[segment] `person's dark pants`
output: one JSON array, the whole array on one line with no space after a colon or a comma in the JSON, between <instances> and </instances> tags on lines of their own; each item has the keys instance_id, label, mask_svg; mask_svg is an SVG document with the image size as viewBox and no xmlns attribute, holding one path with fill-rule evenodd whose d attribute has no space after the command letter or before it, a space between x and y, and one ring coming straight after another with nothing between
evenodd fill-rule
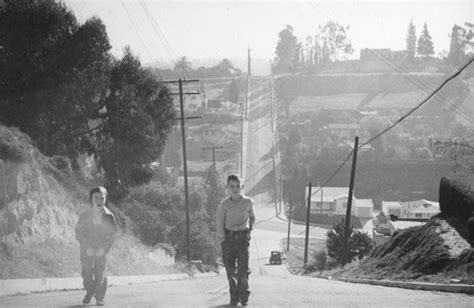
<instances>
[{"instance_id":1,"label":"person's dark pants","mask_svg":"<svg viewBox=\"0 0 474 308\"><path fill-rule=\"evenodd\" d=\"M96 300L100 301L104 299L107 287L107 279L105 275L106 264L107 260L105 256L99 257L82 255L81 258L81 262L83 282L84 287L88 295L91 297L95 295Z\"/></svg>"},{"instance_id":2,"label":"person's dark pants","mask_svg":"<svg viewBox=\"0 0 474 308\"><path fill-rule=\"evenodd\" d=\"M224 241L222 244L222 250L223 262L226 269L227 276L229 283L229 289L231 300L231 302L247 302L250 294L249 288L248 277L250 273L249 266L249 236L247 232L244 232L233 234L226 232L226 236Z\"/></svg>"}]
</instances>

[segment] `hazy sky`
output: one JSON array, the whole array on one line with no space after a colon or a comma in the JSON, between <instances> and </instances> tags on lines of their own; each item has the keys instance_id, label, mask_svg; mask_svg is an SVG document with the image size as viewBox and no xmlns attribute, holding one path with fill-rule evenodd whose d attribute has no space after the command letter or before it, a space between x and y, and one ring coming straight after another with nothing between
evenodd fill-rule
<instances>
[{"instance_id":1,"label":"hazy sky","mask_svg":"<svg viewBox=\"0 0 474 308\"><path fill-rule=\"evenodd\" d=\"M133 51L146 63L158 61L161 65L170 65L174 58L184 55L191 59L217 59L228 58L237 60L239 66L244 63L247 47L251 47L253 57L268 60L273 58L278 32L288 24L292 25L298 38L303 39L308 35L314 35L318 25L333 20L345 25L350 25L349 35L355 51L353 57L357 57L360 49L365 47L378 48L404 49L407 29L411 18L415 22L418 37L422 29L423 23L427 22L429 31L433 39L436 54L443 50L449 50L449 34L453 25L472 20L472 1L446 1L442 2L426 1L347 1L343 2L329 1L157 1L146 0L145 5L149 10L150 18L144 9L142 0L128 1L112 0L66 0L66 5L72 9L81 23L95 14L105 22L112 46L112 53L120 57L124 46L130 45ZM153 27L152 20L158 25Z\"/></svg>"}]
</instances>

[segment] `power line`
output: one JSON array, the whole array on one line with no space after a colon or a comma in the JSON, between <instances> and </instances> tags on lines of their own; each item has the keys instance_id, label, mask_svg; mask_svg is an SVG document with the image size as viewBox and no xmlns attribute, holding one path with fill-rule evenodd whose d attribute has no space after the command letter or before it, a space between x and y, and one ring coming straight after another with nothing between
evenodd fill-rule
<instances>
[{"instance_id":1,"label":"power line","mask_svg":"<svg viewBox=\"0 0 474 308\"><path fill-rule=\"evenodd\" d=\"M125 4L124 0L121 0L121 3L128 17L137 36L144 48L150 60L153 60L153 58L142 38L128 9ZM159 69L157 72L161 80L162 79L163 81L163 78L159 71Z\"/></svg>"},{"instance_id":2,"label":"power line","mask_svg":"<svg viewBox=\"0 0 474 308\"><path fill-rule=\"evenodd\" d=\"M386 56L382 54L368 50L373 54L378 57L378 58L397 72L404 78L426 93L429 94L431 90L428 86L421 81L412 76L405 70L400 66ZM446 107L446 109L456 114L458 113L453 109L452 110L452 105L449 104L444 97L439 94L436 94L436 97L440 103ZM467 114L463 114L468 118L474 123L474 118Z\"/></svg>"},{"instance_id":3,"label":"power line","mask_svg":"<svg viewBox=\"0 0 474 308\"><path fill-rule=\"evenodd\" d=\"M163 42L165 47L172 58L177 58L172 49L171 45L166 38L166 37L160 27L151 13L151 12L146 4L143 0L141 0L140 3L147 16L151 23L154 30ZM175 65L176 65L181 68L181 69L188 79L192 79L191 77L184 66L180 61L176 60L175 61Z\"/></svg>"},{"instance_id":4,"label":"power line","mask_svg":"<svg viewBox=\"0 0 474 308\"><path fill-rule=\"evenodd\" d=\"M430 99L450 81L458 76L463 71L474 61L474 57L471 57L465 64L452 75L446 79L429 95L421 102L417 106L413 108L407 113L401 117L395 122L360 146L359 149L367 145L383 135L404 120L414 112L422 106Z\"/></svg>"},{"instance_id":5,"label":"power line","mask_svg":"<svg viewBox=\"0 0 474 308\"><path fill-rule=\"evenodd\" d=\"M417 105L391 125L386 128L363 144L358 147L358 150L365 146L369 144L389 131L394 127L400 123L417 110L427 102L450 81L458 76L474 61L474 57L472 57L453 74L442 82L436 89ZM310 198L328 184L339 172L351 157L355 149L352 149L346 158L323 184L315 192L311 194L308 198Z\"/></svg>"}]
</instances>

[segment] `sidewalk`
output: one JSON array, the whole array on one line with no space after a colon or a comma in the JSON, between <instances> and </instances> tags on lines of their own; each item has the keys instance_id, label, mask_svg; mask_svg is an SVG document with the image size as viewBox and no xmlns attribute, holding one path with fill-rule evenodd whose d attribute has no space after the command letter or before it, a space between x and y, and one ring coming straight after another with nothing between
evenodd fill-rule
<instances>
[{"instance_id":1,"label":"sidewalk","mask_svg":"<svg viewBox=\"0 0 474 308\"><path fill-rule=\"evenodd\" d=\"M25 294L35 292L41 292L63 290L78 290L83 288L82 283L82 277L68 277L66 278L50 278L28 279L16 279L0 280L0 296L19 294ZM155 282L177 280L182 280L192 278L203 278L216 276L219 274L213 273L197 273L192 276L186 273L179 273L177 274L155 275L119 276L108 276L108 286L117 286L133 284L150 283Z\"/></svg>"},{"instance_id":2,"label":"sidewalk","mask_svg":"<svg viewBox=\"0 0 474 308\"><path fill-rule=\"evenodd\" d=\"M446 292L455 293L474 294L474 285L460 284L443 284L437 283L415 282L394 281L386 280L357 279L345 278L338 279L336 280L352 283L358 283L383 286L417 290L432 291Z\"/></svg>"}]
</instances>

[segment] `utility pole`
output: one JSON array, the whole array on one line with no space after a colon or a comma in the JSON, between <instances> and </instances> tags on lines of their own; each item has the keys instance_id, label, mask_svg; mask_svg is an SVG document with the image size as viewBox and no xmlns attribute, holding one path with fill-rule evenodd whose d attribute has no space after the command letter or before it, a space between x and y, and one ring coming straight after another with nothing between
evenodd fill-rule
<instances>
[{"instance_id":1,"label":"utility pole","mask_svg":"<svg viewBox=\"0 0 474 308\"><path fill-rule=\"evenodd\" d=\"M251 73L251 60L250 51L251 51L249 47L248 48L248 76L250 79Z\"/></svg>"},{"instance_id":2,"label":"utility pole","mask_svg":"<svg viewBox=\"0 0 474 308\"><path fill-rule=\"evenodd\" d=\"M287 251L291 250L290 249L290 231L291 227L292 209L292 200L290 200L289 208L288 221L288 228L287 245Z\"/></svg>"},{"instance_id":3,"label":"utility pole","mask_svg":"<svg viewBox=\"0 0 474 308\"><path fill-rule=\"evenodd\" d=\"M321 188L320 187L321 191L321 211L320 212L322 216L323 213L323 194L324 190Z\"/></svg>"},{"instance_id":4,"label":"utility pole","mask_svg":"<svg viewBox=\"0 0 474 308\"><path fill-rule=\"evenodd\" d=\"M210 150L208 149L212 150L212 157L213 167L214 171L217 171L216 166L216 159L215 150L218 149L222 149L225 147L221 146L212 146L210 147L204 147L203 150Z\"/></svg>"},{"instance_id":5,"label":"utility pole","mask_svg":"<svg viewBox=\"0 0 474 308\"><path fill-rule=\"evenodd\" d=\"M304 258L304 265L308 264L307 263L308 257L309 235L310 215L311 196L312 192L312 186L311 181L308 186L307 208L306 221L305 243Z\"/></svg>"},{"instance_id":6,"label":"utility pole","mask_svg":"<svg viewBox=\"0 0 474 308\"><path fill-rule=\"evenodd\" d=\"M250 48L248 48L248 70L246 82L246 94L245 109L245 113L244 114L246 120L247 118L248 112L248 108L249 90L249 86L251 75L251 63Z\"/></svg>"},{"instance_id":7,"label":"utility pole","mask_svg":"<svg viewBox=\"0 0 474 308\"><path fill-rule=\"evenodd\" d=\"M271 77L270 78L270 105L271 127L272 135L273 133L272 140L272 150L273 152L272 159L274 183L274 193L275 205L276 215L279 215L278 204L278 182L277 184L278 178L276 164L277 148L276 139L276 135L274 127L275 125L274 105L273 88L273 81Z\"/></svg>"},{"instance_id":8,"label":"utility pole","mask_svg":"<svg viewBox=\"0 0 474 308\"><path fill-rule=\"evenodd\" d=\"M194 80L179 79L175 80L163 81L163 83L178 83L179 87L179 94L181 121L182 144L183 154L184 183L185 197L185 208L186 230L186 250L187 260L191 262L190 236L190 222L189 199L188 176L187 167L186 144L185 118L184 113L184 95L195 94L199 94L199 92L189 92L183 93L183 83L189 83L196 82L200 81L196 79Z\"/></svg>"},{"instance_id":9,"label":"utility pole","mask_svg":"<svg viewBox=\"0 0 474 308\"><path fill-rule=\"evenodd\" d=\"M344 237L345 245L343 265L350 261L349 259L348 261L349 253L350 221L353 195L354 184L356 168L359 138L357 135L355 138L353 154L353 159L351 169L348 200L346 212L345 225L345 230Z\"/></svg>"}]
</instances>

